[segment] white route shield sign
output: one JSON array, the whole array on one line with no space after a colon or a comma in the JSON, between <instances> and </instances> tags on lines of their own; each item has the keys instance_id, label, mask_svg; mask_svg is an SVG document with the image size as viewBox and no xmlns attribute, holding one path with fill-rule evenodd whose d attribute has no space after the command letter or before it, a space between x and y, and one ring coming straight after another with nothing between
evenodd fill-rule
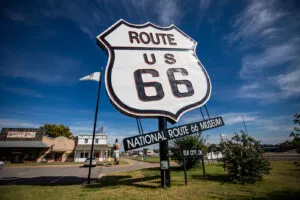
<instances>
[{"instance_id":1,"label":"white route shield sign","mask_svg":"<svg viewBox=\"0 0 300 200\"><path fill-rule=\"evenodd\" d=\"M109 58L105 74L105 78L106 88L111 101L117 109L126 114L131 116L152 117L164 116L173 121L177 122L182 114L190 110L204 105L209 98L211 93L211 84L210 79L205 69L195 54L195 50L197 43L174 25L167 27L159 27L149 22L145 24L139 25L130 24L122 19L114 24L97 37L97 42L99 46L108 52Z\"/></svg>"}]
</instances>

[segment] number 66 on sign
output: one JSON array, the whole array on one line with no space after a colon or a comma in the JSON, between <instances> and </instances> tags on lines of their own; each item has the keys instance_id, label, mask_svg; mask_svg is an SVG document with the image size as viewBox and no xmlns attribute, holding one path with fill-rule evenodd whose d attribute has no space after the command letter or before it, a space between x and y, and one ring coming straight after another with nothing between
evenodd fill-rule
<instances>
[{"instance_id":1,"label":"number 66 on sign","mask_svg":"<svg viewBox=\"0 0 300 200\"><path fill-rule=\"evenodd\" d=\"M205 69L196 56L195 51L197 43L174 25L167 27L159 27L149 23L141 25L136 25L130 24L121 19L97 37L98 44L104 49L108 51L109 57L105 75L106 88L109 96L112 102L119 110L128 115L135 116L151 117L164 116L174 122L178 121L181 115L189 110L202 106L209 99L211 92L211 85L209 77Z\"/></svg>"}]
</instances>

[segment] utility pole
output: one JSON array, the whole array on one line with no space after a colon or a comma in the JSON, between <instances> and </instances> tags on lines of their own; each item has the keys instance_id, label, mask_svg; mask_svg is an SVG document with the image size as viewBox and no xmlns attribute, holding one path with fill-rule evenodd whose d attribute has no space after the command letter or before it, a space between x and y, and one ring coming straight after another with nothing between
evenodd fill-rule
<instances>
[{"instance_id":1,"label":"utility pole","mask_svg":"<svg viewBox=\"0 0 300 200\"><path fill-rule=\"evenodd\" d=\"M241 114L241 115L243 122L246 133L248 134L248 133L244 119L243 114Z\"/></svg>"}]
</instances>

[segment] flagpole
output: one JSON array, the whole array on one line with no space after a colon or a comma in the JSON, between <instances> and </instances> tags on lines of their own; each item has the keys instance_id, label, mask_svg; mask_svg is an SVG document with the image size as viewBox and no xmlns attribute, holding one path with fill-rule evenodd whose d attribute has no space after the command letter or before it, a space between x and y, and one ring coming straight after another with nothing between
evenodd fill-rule
<instances>
[{"instance_id":1,"label":"flagpole","mask_svg":"<svg viewBox=\"0 0 300 200\"><path fill-rule=\"evenodd\" d=\"M95 131L96 127L98 112L98 107L100 95L100 91L101 87L102 76L103 68L101 68L101 70L99 78L98 90L96 106L94 122L93 133L92 142L90 158L89 170L88 177L88 184L90 184L91 167L92 163L92 162L94 147Z\"/></svg>"}]
</instances>

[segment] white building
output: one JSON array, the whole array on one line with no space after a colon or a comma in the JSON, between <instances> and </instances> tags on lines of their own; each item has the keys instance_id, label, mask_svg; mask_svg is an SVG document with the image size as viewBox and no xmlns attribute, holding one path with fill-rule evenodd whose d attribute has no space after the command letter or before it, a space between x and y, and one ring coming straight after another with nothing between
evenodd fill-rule
<instances>
[{"instance_id":1,"label":"white building","mask_svg":"<svg viewBox=\"0 0 300 200\"><path fill-rule=\"evenodd\" d=\"M75 149L75 153L74 160L76 162L84 162L86 158L90 157L91 148L92 144L92 135L79 135L77 138L77 145ZM104 134L97 134L95 135L94 146L94 152L93 156L96 160L97 161L103 161L109 158L110 156L111 147L109 147L108 140L108 136Z\"/></svg>"},{"instance_id":2,"label":"white building","mask_svg":"<svg viewBox=\"0 0 300 200\"><path fill-rule=\"evenodd\" d=\"M223 155L221 151L216 151L218 152L211 152L207 153L207 156L208 160L214 160L223 158Z\"/></svg>"}]
</instances>

